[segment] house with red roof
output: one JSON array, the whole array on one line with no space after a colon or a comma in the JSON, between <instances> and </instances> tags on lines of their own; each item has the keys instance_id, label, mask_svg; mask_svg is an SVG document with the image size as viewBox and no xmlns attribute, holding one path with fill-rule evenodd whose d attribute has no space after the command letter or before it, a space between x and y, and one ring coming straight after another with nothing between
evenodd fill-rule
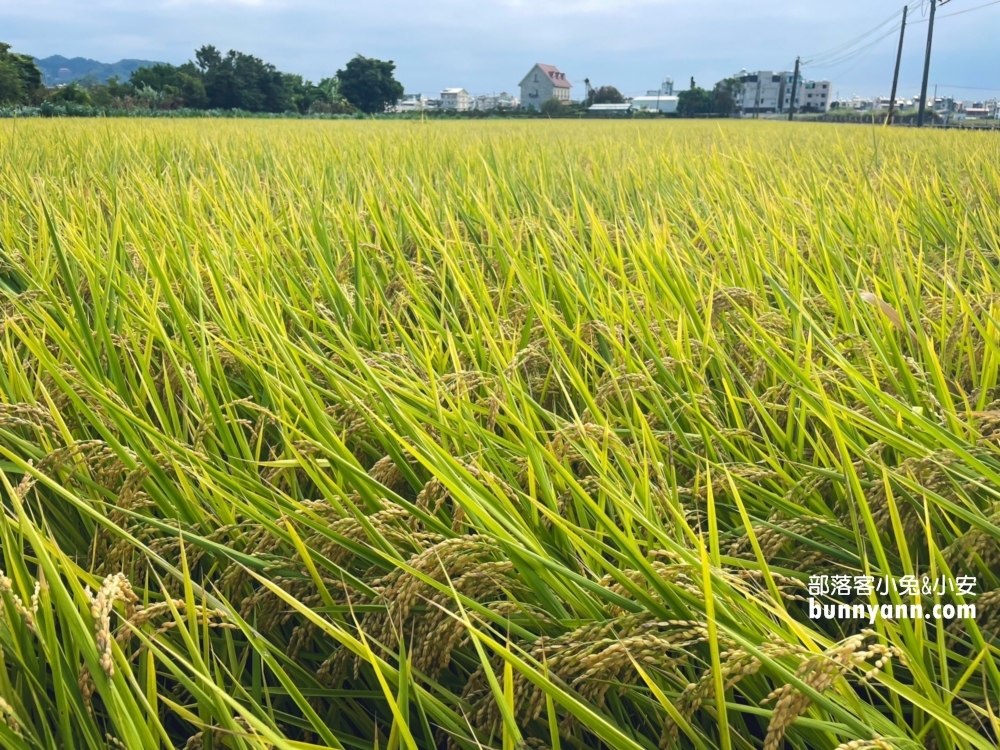
<instances>
[{"instance_id":1,"label":"house with red roof","mask_svg":"<svg viewBox=\"0 0 1000 750\"><path fill-rule=\"evenodd\" d=\"M552 65L537 63L528 73L520 83L521 97L521 106L530 109L540 109L542 104L548 100L554 98L564 104L568 104L570 100L570 91L572 86L565 74L556 67Z\"/></svg>"}]
</instances>

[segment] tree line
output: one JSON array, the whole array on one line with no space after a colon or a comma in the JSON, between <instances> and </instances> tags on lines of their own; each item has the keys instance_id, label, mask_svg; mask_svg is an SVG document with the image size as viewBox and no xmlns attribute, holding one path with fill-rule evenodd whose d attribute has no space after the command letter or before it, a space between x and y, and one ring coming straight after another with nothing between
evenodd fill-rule
<instances>
[{"instance_id":1,"label":"tree line","mask_svg":"<svg viewBox=\"0 0 1000 750\"><path fill-rule=\"evenodd\" d=\"M233 50L224 54L211 44L196 50L194 59L180 65L162 63L139 68L124 82L114 78L105 83L86 81L46 89L40 72L30 56L11 52L10 45L0 42L0 106L40 105L46 102L116 110L236 110L252 113L343 114L384 112L403 96L404 88L394 77L395 63L357 55L334 75L313 83L300 75L281 72L274 65L252 55ZM739 80L726 78L709 90L698 87L692 77L690 89L679 92L677 113L681 116L730 116L738 111ZM579 116L594 103L624 103L625 97L614 86L601 86L590 90L587 101L569 106L556 100L543 104L541 114L554 117Z\"/></svg>"},{"instance_id":2,"label":"tree line","mask_svg":"<svg viewBox=\"0 0 1000 750\"><path fill-rule=\"evenodd\" d=\"M162 63L137 69L127 82L114 78L104 83L85 80L58 87L45 88L41 73L30 56L10 52L10 45L0 42L0 106L36 106L44 103L81 105L101 108L167 110L187 109L204 110L238 110L255 113L342 114L383 112L403 96L404 88L394 77L395 63L357 55L334 75L314 83L300 75L281 72L273 65L255 56L234 50L224 54L211 44L196 50L195 59L180 65Z\"/></svg>"}]
</instances>

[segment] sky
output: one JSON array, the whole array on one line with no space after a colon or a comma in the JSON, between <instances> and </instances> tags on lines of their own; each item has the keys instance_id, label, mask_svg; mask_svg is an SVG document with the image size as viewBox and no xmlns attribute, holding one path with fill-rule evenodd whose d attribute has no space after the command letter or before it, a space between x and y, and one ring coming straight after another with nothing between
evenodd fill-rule
<instances>
[{"instance_id":1,"label":"sky","mask_svg":"<svg viewBox=\"0 0 1000 750\"><path fill-rule=\"evenodd\" d=\"M899 13L905 0L755 0L304 0L0 0L0 37L17 51L43 57L55 54L93 58L106 63L129 57L179 63L193 58L195 49L203 44L255 54L286 72L300 73L314 81L333 74L356 54L393 60L407 92L436 96L445 87L462 87L474 94L517 90L518 83L536 61L557 65L574 84L573 98L583 97L585 77L594 85L614 85L628 95L643 94L669 75L681 89L693 78L704 87L741 70L790 70L796 56L811 62L802 69L807 78L832 80L834 93L843 96L889 94L898 38L895 19L859 44L875 43L858 54L829 54ZM929 85L963 100L1000 97L1000 2L987 0L952 0L939 7ZM900 95L911 96L919 91L926 40L928 0L913 0L906 36L900 78Z\"/></svg>"}]
</instances>

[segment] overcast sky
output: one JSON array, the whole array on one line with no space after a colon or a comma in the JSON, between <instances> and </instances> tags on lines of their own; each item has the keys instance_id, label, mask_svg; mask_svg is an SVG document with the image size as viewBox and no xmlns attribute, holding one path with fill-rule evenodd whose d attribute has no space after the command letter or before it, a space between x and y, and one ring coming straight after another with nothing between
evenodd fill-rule
<instances>
[{"instance_id":1,"label":"overcast sky","mask_svg":"<svg viewBox=\"0 0 1000 750\"><path fill-rule=\"evenodd\" d=\"M93 58L105 62L134 58L180 63L192 58L194 49L203 44L252 53L284 70L316 80L331 75L356 53L396 61L397 76L409 93L437 94L443 87L463 87L472 93L516 91L519 80L536 61L558 65L574 84L574 98L582 97L584 77L596 85L613 84L628 94L644 93L668 75L684 88L692 76L705 87L741 69L782 69L800 55L807 60L858 37L899 11L906 0L854 0L790 2L786 0L475 0L0 0L0 40L13 44L15 50L41 57L57 54ZM963 99L1000 96L1000 2L951 17L947 15L981 6L990 0L952 0L939 8L930 84ZM835 93L872 95L889 92L897 40L890 23L885 28L890 34L862 55L852 56L828 67L805 66L806 77L832 79ZM899 93L909 96L919 90L926 33L926 7L910 12Z\"/></svg>"}]
</instances>

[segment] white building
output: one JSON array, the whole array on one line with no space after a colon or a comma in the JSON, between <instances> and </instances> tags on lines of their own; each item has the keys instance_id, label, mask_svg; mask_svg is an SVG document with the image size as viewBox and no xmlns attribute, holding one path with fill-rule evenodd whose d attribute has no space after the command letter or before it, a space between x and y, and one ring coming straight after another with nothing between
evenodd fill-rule
<instances>
[{"instance_id":1,"label":"white building","mask_svg":"<svg viewBox=\"0 0 1000 750\"><path fill-rule=\"evenodd\" d=\"M872 98L865 98L855 94L849 99L842 99L837 102L838 109L846 109L860 111L867 111L872 109L874 105Z\"/></svg>"},{"instance_id":2,"label":"white building","mask_svg":"<svg viewBox=\"0 0 1000 750\"><path fill-rule=\"evenodd\" d=\"M793 104L791 100L794 76L794 72L782 71L758 71L751 73L744 70L735 76L742 85L737 94L737 104L745 114L786 112ZM830 107L832 88L830 81L805 81L800 74L798 82L795 86L795 100L794 104L796 111L827 112Z\"/></svg>"},{"instance_id":3,"label":"white building","mask_svg":"<svg viewBox=\"0 0 1000 750\"><path fill-rule=\"evenodd\" d=\"M428 105L431 100L421 94L408 94L398 101L394 108L394 112L401 113L423 111L430 108Z\"/></svg>"},{"instance_id":4,"label":"white building","mask_svg":"<svg viewBox=\"0 0 1000 750\"><path fill-rule=\"evenodd\" d=\"M796 91L796 110L800 112L827 112L830 108L832 89L832 83L826 79L819 81L808 81L800 82L801 88Z\"/></svg>"},{"instance_id":5,"label":"white building","mask_svg":"<svg viewBox=\"0 0 1000 750\"><path fill-rule=\"evenodd\" d=\"M472 99L466 90L462 88L450 88L442 91L440 95L441 110L468 111L471 107Z\"/></svg>"},{"instance_id":6,"label":"white building","mask_svg":"<svg viewBox=\"0 0 1000 750\"><path fill-rule=\"evenodd\" d=\"M633 105L627 101L623 103L604 103L591 105L587 108L587 112L592 115L608 117L611 116L629 116L633 111Z\"/></svg>"},{"instance_id":7,"label":"white building","mask_svg":"<svg viewBox=\"0 0 1000 750\"><path fill-rule=\"evenodd\" d=\"M655 94L653 95L638 96L631 99L631 104L634 110L639 111L658 112L668 114L676 113L679 101L679 97L670 95L663 95Z\"/></svg>"},{"instance_id":8,"label":"white building","mask_svg":"<svg viewBox=\"0 0 1000 750\"><path fill-rule=\"evenodd\" d=\"M476 97L473 101L472 108L476 110L487 111L502 109L517 109L521 101L516 97L506 92L502 92L498 95L481 95Z\"/></svg>"},{"instance_id":9,"label":"white building","mask_svg":"<svg viewBox=\"0 0 1000 750\"><path fill-rule=\"evenodd\" d=\"M657 90L647 90L645 95L632 97L628 99L634 111L641 111L667 113L676 113L679 100L674 94L673 79L667 77Z\"/></svg>"},{"instance_id":10,"label":"white building","mask_svg":"<svg viewBox=\"0 0 1000 750\"><path fill-rule=\"evenodd\" d=\"M781 111L783 99L783 88L784 74L770 71L757 71L751 74L745 70L736 76L742 85L737 94L737 105L745 114L772 113Z\"/></svg>"},{"instance_id":11,"label":"white building","mask_svg":"<svg viewBox=\"0 0 1000 750\"><path fill-rule=\"evenodd\" d=\"M539 109L544 102L554 98L564 104L568 104L570 100L570 91L572 87L565 74L558 70L555 66L537 63L520 82L521 104L526 109Z\"/></svg>"}]
</instances>

